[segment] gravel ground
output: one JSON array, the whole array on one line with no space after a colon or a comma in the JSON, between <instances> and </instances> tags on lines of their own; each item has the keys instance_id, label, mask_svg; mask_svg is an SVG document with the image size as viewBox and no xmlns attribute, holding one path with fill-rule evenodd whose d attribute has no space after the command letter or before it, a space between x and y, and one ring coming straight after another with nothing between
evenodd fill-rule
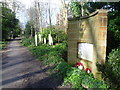
<instances>
[{"instance_id":1,"label":"gravel ground","mask_svg":"<svg viewBox=\"0 0 120 90\"><path fill-rule=\"evenodd\" d=\"M43 66L41 62L36 59L26 47L21 46L20 42L21 41L16 39L12 41L7 45L7 49L2 51L1 51L3 55L2 62L2 88L45 88L52 89L61 88L61 86L60 86L62 82L57 80L55 76L49 76L48 73L49 68L53 68L51 67L49 67Z\"/></svg>"}]
</instances>

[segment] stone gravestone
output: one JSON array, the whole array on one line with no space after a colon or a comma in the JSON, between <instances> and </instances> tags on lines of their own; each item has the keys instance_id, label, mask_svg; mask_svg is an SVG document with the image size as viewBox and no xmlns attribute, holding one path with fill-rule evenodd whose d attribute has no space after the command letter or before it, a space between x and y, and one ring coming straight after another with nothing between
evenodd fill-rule
<instances>
[{"instance_id":1,"label":"stone gravestone","mask_svg":"<svg viewBox=\"0 0 120 90\"><path fill-rule=\"evenodd\" d=\"M95 13L90 15L91 17L84 18L79 20L68 20L68 31L67 29L68 37L68 63L71 64L76 64L74 63L79 62L83 63L84 67L85 68L89 68L93 71L92 72L96 78L100 78L101 76L99 75L101 75L99 71L97 69L96 63L103 64L105 63L106 57L106 49L107 31L107 12L109 11L101 9L96 11L96 15Z\"/></svg>"},{"instance_id":2,"label":"stone gravestone","mask_svg":"<svg viewBox=\"0 0 120 90\"><path fill-rule=\"evenodd\" d=\"M48 36L48 41L49 45L53 45L53 39L50 33Z\"/></svg>"},{"instance_id":3,"label":"stone gravestone","mask_svg":"<svg viewBox=\"0 0 120 90\"><path fill-rule=\"evenodd\" d=\"M36 47L38 43L37 42L37 34L35 34L35 45Z\"/></svg>"},{"instance_id":4,"label":"stone gravestone","mask_svg":"<svg viewBox=\"0 0 120 90\"><path fill-rule=\"evenodd\" d=\"M45 37L44 40L44 44L48 43L47 42Z\"/></svg>"},{"instance_id":5,"label":"stone gravestone","mask_svg":"<svg viewBox=\"0 0 120 90\"><path fill-rule=\"evenodd\" d=\"M42 36L43 35L39 34L39 42L42 42Z\"/></svg>"}]
</instances>

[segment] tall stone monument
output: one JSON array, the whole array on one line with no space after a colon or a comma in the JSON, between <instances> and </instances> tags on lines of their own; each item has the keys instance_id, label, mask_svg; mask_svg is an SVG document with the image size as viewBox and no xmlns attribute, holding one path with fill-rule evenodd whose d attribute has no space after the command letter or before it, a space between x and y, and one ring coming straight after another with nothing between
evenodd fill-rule
<instances>
[{"instance_id":1,"label":"tall stone monument","mask_svg":"<svg viewBox=\"0 0 120 90\"><path fill-rule=\"evenodd\" d=\"M85 68L89 68L93 71L92 72L96 78L99 77L100 77L100 73L97 69L96 63L103 64L105 63L106 57L106 52L107 30L107 14L108 10L105 10L102 9L98 10L92 14L91 13L90 17L82 18L78 20L68 20L68 31L67 29L68 37L68 63L71 64L76 64L74 63L79 62L83 63L83 64Z\"/></svg>"}]
</instances>

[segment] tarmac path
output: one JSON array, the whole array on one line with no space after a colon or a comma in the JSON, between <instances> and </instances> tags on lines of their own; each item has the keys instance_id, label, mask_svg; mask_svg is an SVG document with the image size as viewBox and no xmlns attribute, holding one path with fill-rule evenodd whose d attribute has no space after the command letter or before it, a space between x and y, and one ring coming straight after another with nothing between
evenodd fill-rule
<instances>
[{"instance_id":1,"label":"tarmac path","mask_svg":"<svg viewBox=\"0 0 120 90\"><path fill-rule=\"evenodd\" d=\"M36 59L27 48L28 47L25 47L20 44L20 40L16 39L17 40L9 41L11 42L7 45L7 49L2 51L1 51L3 55L2 62L2 81L1 80L0 83L2 82L2 89L3 88L50 88L54 89L58 87L60 85L61 81L59 83L55 77L51 76L48 75L48 70L52 67L47 67L43 66L41 62L37 60Z\"/></svg>"}]
</instances>

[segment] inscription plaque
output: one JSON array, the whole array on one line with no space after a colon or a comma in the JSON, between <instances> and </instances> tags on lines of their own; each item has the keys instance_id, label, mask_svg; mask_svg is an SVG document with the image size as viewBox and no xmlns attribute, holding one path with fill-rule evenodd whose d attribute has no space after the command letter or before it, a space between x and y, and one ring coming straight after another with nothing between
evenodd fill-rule
<instances>
[{"instance_id":1,"label":"inscription plaque","mask_svg":"<svg viewBox=\"0 0 120 90\"><path fill-rule=\"evenodd\" d=\"M82 59L89 60L87 61L92 61L93 59L93 44L85 43L79 43L78 46L78 57Z\"/></svg>"}]
</instances>

